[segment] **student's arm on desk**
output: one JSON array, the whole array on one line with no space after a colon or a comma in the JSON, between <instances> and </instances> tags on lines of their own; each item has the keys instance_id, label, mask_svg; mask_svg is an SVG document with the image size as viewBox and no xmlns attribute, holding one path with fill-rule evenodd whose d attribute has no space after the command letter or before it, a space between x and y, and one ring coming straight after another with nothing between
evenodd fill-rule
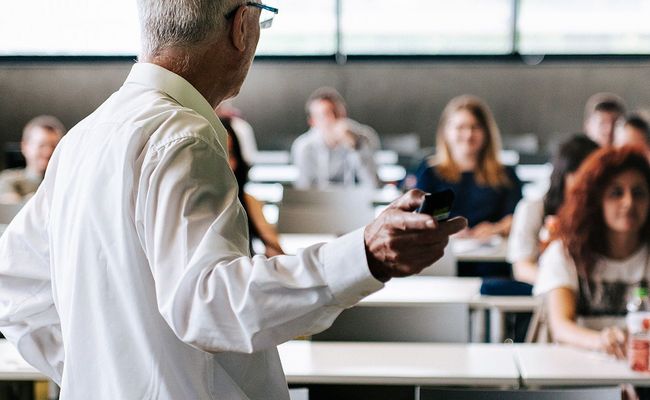
<instances>
[{"instance_id":1,"label":"student's arm on desk","mask_svg":"<svg viewBox=\"0 0 650 400\"><path fill-rule=\"evenodd\" d=\"M525 282L534 285L537 275L538 270L538 266L536 261L526 260L521 260L513 263L513 272L514 278L518 281Z\"/></svg>"},{"instance_id":2,"label":"student's arm on desk","mask_svg":"<svg viewBox=\"0 0 650 400\"><path fill-rule=\"evenodd\" d=\"M59 316L54 305L50 275L48 227L49 211L45 188L42 186L11 223L0 240L0 330L16 347L25 360L58 383L60 383L64 359Z\"/></svg>"},{"instance_id":3,"label":"student's arm on desk","mask_svg":"<svg viewBox=\"0 0 650 400\"><path fill-rule=\"evenodd\" d=\"M507 215L500 220L494 223L490 222L482 222L470 229L465 233L466 236L478 239L486 239L496 235L503 236L507 237L509 233L512 222L512 215Z\"/></svg>"},{"instance_id":4,"label":"student's arm on desk","mask_svg":"<svg viewBox=\"0 0 650 400\"><path fill-rule=\"evenodd\" d=\"M623 331L615 327L606 328L601 331L594 330L579 326L576 322L576 294L572 289L565 287L560 287L550 291L547 295L549 320L552 333L554 340L575 346L592 350L603 351L616 356L618 358L625 358L626 344L626 337Z\"/></svg>"}]
</instances>

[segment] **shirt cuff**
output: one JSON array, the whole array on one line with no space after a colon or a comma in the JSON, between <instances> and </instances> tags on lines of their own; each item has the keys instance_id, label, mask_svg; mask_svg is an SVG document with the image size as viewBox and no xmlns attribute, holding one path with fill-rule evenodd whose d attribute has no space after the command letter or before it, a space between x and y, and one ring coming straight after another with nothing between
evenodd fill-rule
<instances>
[{"instance_id":1,"label":"shirt cuff","mask_svg":"<svg viewBox=\"0 0 650 400\"><path fill-rule=\"evenodd\" d=\"M363 298L383 288L384 284L373 277L369 269L366 257L363 233L365 228L361 228L353 232L338 238L324 245L321 253L324 266L325 279L336 301L343 307L348 307L357 303Z\"/></svg>"}]
</instances>

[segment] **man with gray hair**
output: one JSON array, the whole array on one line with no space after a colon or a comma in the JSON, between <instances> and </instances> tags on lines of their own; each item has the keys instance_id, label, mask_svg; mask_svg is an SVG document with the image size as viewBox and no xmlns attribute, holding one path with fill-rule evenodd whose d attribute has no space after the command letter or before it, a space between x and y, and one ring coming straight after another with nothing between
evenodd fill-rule
<instances>
[{"instance_id":1,"label":"man with gray hair","mask_svg":"<svg viewBox=\"0 0 650 400\"><path fill-rule=\"evenodd\" d=\"M0 173L0 203L7 204L17 204L25 201L34 194L42 181L48 164L55 148L65 133L65 127L55 116L41 115L30 120L24 127L20 147L26 164L24 168L14 168L5 170Z\"/></svg>"},{"instance_id":2,"label":"man with gray hair","mask_svg":"<svg viewBox=\"0 0 650 400\"><path fill-rule=\"evenodd\" d=\"M0 238L0 328L27 361L61 384L61 399L137 400L236 399L289 399L287 387L275 346L294 337L326 329L344 308L352 306L392 277L415 274L441 257L449 236L465 227L463 218L439 224L429 216L411 212L422 202L422 192L411 192L395 202L370 225L330 242L301 249L296 256L249 257L246 215L237 199L237 185L225 153L226 133L212 109L222 101L237 94L251 64L262 27L270 24L263 11L278 11L260 3L231 0L139 0L144 50L121 88L66 135L54 155L43 184Z\"/></svg>"}]
</instances>

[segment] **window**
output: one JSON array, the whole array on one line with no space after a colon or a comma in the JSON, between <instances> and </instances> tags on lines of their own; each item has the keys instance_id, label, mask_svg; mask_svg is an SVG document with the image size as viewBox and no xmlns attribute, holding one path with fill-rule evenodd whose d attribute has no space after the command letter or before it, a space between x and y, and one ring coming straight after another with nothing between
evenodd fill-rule
<instances>
[{"instance_id":1,"label":"window","mask_svg":"<svg viewBox=\"0 0 650 400\"><path fill-rule=\"evenodd\" d=\"M419 0L404 2L396 2L392 0L341 0L342 52L346 54L387 54L400 55L417 54L421 55L438 54L506 54L512 51L512 0Z\"/></svg>"},{"instance_id":2,"label":"window","mask_svg":"<svg viewBox=\"0 0 650 400\"><path fill-rule=\"evenodd\" d=\"M22 0L20 1L3 1L0 10L0 55L136 55L139 51L139 31L136 2L131 0L92 1L82 0Z\"/></svg>"},{"instance_id":3,"label":"window","mask_svg":"<svg viewBox=\"0 0 650 400\"><path fill-rule=\"evenodd\" d=\"M404 3L391 0L264 0L280 9L271 29L262 31L257 54L268 56L327 56L339 53L347 55L384 55L393 56L416 55L464 55L553 54L582 55L605 54L617 55L634 54L650 54L650 0L412 0ZM0 56L135 56L140 47L136 0L6 0L0 3ZM517 4L519 13L513 15Z\"/></svg>"},{"instance_id":4,"label":"window","mask_svg":"<svg viewBox=\"0 0 650 400\"><path fill-rule=\"evenodd\" d=\"M272 28L262 31L256 55L330 55L336 53L336 0L278 0L274 2L266 1L265 3L279 8L279 13L275 16Z\"/></svg>"},{"instance_id":5,"label":"window","mask_svg":"<svg viewBox=\"0 0 650 400\"><path fill-rule=\"evenodd\" d=\"M520 16L518 20L519 40L519 52L525 54L650 54L650 0L628 0L624 1L614 0L521 0Z\"/></svg>"}]
</instances>

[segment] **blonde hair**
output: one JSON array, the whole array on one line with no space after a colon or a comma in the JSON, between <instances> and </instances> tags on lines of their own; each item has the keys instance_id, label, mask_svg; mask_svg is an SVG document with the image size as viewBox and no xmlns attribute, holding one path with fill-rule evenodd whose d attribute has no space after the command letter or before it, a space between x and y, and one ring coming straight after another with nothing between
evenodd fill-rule
<instances>
[{"instance_id":1,"label":"blonde hair","mask_svg":"<svg viewBox=\"0 0 650 400\"><path fill-rule=\"evenodd\" d=\"M448 144L445 138L445 133L450 117L458 111L466 111L474 116L485 134L484 144L479 153L477 167L475 171L475 179L478 184L493 187L509 186L513 184L506 174L504 167L500 161L499 155L501 148L501 143L499 130L492 114L486 103L478 97L470 95L462 95L452 99L446 106L441 115L437 129L436 138L436 155L429 161L441 177L450 182L458 182L461 177L461 170L453 158Z\"/></svg>"}]
</instances>

